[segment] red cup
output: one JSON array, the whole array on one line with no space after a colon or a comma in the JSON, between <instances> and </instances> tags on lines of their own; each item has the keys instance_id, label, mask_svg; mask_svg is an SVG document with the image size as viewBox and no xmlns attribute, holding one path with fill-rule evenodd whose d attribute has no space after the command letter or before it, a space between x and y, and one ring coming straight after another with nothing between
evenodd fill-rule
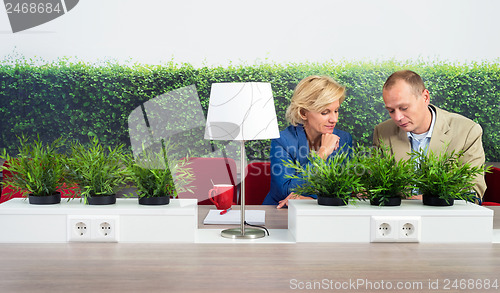
<instances>
[{"instance_id":1,"label":"red cup","mask_svg":"<svg viewBox=\"0 0 500 293\"><path fill-rule=\"evenodd\" d=\"M232 205L233 201L234 190L234 186L229 184L216 184L213 188L209 190L209 198L214 204L218 210L225 210L229 209Z\"/></svg>"}]
</instances>

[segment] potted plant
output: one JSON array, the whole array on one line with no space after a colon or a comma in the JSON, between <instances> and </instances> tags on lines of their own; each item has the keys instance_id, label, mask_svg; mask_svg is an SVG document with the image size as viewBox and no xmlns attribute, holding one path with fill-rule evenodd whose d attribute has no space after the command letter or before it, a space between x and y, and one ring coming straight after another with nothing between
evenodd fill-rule
<instances>
[{"instance_id":1,"label":"potted plant","mask_svg":"<svg viewBox=\"0 0 500 293\"><path fill-rule=\"evenodd\" d=\"M120 188L125 185L129 178L129 172L126 166L124 147L123 145L119 145L113 148L112 147L104 148L99 142L98 137L93 137L88 145L84 145L79 142L72 143L70 155L68 159L68 164L72 180L77 183L80 189L81 196L83 197L86 204L96 205L116 204L116 192Z\"/></svg>"},{"instance_id":2,"label":"potted plant","mask_svg":"<svg viewBox=\"0 0 500 293\"><path fill-rule=\"evenodd\" d=\"M8 163L2 166L2 169L11 172L11 177L3 181L2 185L11 187L11 191L9 195L20 192L24 197L28 196L30 204L55 204L60 203L61 197L60 188L67 182L67 170L65 167L63 155L58 152L64 146L64 140L61 138L57 139L50 144L44 144L39 137L34 141L30 142L27 137L19 137L20 145L18 149L19 154L15 157L11 157L4 151L0 157Z\"/></svg>"},{"instance_id":3,"label":"potted plant","mask_svg":"<svg viewBox=\"0 0 500 293\"><path fill-rule=\"evenodd\" d=\"M317 195L319 205L339 206L343 205L347 205L353 193L357 193L362 187L360 178L355 171L356 165L350 159L350 155L346 152L340 152L333 157L327 160L322 159L317 153L311 152L309 156L309 163L302 166L299 162L287 161L284 162L286 167L294 169L297 172L293 175L287 175L287 178L303 180L302 183L292 190L298 194L313 194Z\"/></svg>"},{"instance_id":4,"label":"potted plant","mask_svg":"<svg viewBox=\"0 0 500 293\"><path fill-rule=\"evenodd\" d=\"M481 166L472 166L468 163L461 162L460 159L463 155L463 151L459 152L443 152L436 156L431 150L427 156L423 150L416 152L412 152L412 156L416 158L417 162L416 177L416 185L422 195L424 205L439 206L449 206L453 205L455 199L473 202L475 195L472 190L476 176L483 174L489 170L489 167Z\"/></svg>"},{"instance_id":5,"label":"potted plant","mask_svg":"<svg viewBox=\"0 0 500 293\"><path fill-rule=\"evenodd\" d=\"M139 204L146 205L165 205L169 203L171 196L176 197L178 192L182 192L186 191L193 192L187 185L191 182L193 176L190 169L187 168L188 162L187 158L180 160L172 160L168 161L167 156L168 149L163 148L158 152L144 150L142 154L138 158L129 160L130 163L128 167L131 175L131 178L137 188L137 192L139 200Z\"/></svg>"},{"instance_id":6,"label":"potted plant","mask_svg":"<svg viewBox=\"0 0 500 293\"><path fill-rule=\"evenodd\" d=\"M412 160L402 160L396 161L388 146L381 144L380 147L359 147L356 153L355 157L358 163L364 170L360 175L366 197L370 200L370 205L385 206L397 206L401 205L401 200L409 196L413 188L414 170L415 167Z\"/></svg>"}]
</instances>

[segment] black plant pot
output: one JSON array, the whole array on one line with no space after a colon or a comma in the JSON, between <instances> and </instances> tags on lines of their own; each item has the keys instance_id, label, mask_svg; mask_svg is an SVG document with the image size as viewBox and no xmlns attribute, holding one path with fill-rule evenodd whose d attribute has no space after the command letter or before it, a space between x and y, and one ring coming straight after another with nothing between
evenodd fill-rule
<instances>
[{"instance_id":1,"label":"black plant pot","mask_svg":"<svg viewBox=\"0 0 500 293\"><path fill-rule=\"evenodd\" d=\"M424 194L422 197L423 199L423 203L424 205L435 206L453 206L454 202L454 199L451 199L445 200L438 197L437 196L427 195Z\"/></svg>"},{"instance_id":2,"label":"black plant pot","mask_svg":"<svg viewBox=\"0 0 500 293\"><path fill-rule=\"evenodd\" d=\"M114 194L110 195L92 196L87 197L87 201L89 205L108 205L115 204L116 202L116 195Z\"/></svg>"},{"instance_id":3,"label":"black plant pot","mask_svg":"<svg viewBox=\"0 0 500 293\"><path fill-rule=\"evenodd\" d=\"M338 197L328 197L318 196L317 200L318 204L318 205L331 206L344 206L347 204L348 200L348 199L345 200L340 198Z\"/></svg>"},{"instance_id":4,"label":"black plant pot","mask_svg":"<svg viewBox=\"0 0 500 293\"><path fill-rule=\"evenodd\" d=\"M29 203L32 204L38 205L42 205L59 204L61 200L61 196L60 192L57 192L53 194L48 196L36 196L32 194L29 194L28 199L29 197Z\"/></svg>"},{"instance_id":5,"label":"black plant pot","mask_svg":"<svg viewBox=\"0 0 500 293\"><path fill-rule=\"evenodd\" d=\"M170 201L170 197L168 196L155 197L151 197L143 196L144 197L139 197L139 204L142 205L168 205Z\"/></svg>"},{"instance_id":6,"label":"black plant pot","mask_svg":"<svg viewBox=\"0 0 500 293\"><path fill-rule=\"evenodd\" d=\"M387 200L385 201L380 198L374 198L370 199L370 203L371 205L380 206L400 206L401 204L401 197L391 197Z\"/></svg>"}]
</instances>

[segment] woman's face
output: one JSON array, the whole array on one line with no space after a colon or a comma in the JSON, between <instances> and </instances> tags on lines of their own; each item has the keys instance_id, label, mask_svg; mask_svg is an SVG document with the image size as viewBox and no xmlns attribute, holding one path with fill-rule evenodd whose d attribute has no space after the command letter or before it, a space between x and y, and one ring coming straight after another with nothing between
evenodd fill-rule
<instances>
[{"instance_id":1,"label":"woman's face","mask_svg":"<svg viewBox=\"0 0 500 293\"><path fill-rule=\"evenodd\" d=\"M309 111L305 110L302 114L302 118L304 121L304 127L308 135L311 139L315 139L322 134L332 133L338 121L339 110L340 104L339 99L326 107L323 111L319 112Z\"/></svg>"}]
</instances>

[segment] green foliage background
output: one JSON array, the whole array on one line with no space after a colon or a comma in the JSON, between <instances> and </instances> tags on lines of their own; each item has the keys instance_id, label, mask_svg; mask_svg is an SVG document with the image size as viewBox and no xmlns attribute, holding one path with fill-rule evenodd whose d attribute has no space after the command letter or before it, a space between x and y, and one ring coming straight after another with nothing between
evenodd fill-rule
<instances>
[{"instance_id":1,"label":"green foliage background","mask_svg":"<svg viewBox=\"0 0 500 293\"><path fill-rule=\"evenodd\" d=\"M386 78L393 72L400 69L413 69L422 76L431 94L431 103L449 111L459 113L479 123L484 128L483 141L487 161L500 161L500 68L498 63L490 62L461 64L438 61L433 62L415 61L399 62L395 61L302 63L281 64L233 65L226 67L209 67L195 68L189 64L177 64L172 61L161 65L126 64L110 61L93 64L64 58L54 62L44 63L17 57L0 60L0 147L13 151L17 145L17 136L23 134L35 137L38 133L43 140L51 141L62 135L67 138L88 141L88 135L96 135L104 145L130 144L127 123L128 115L146 101L164 93L186 86L195 84L205 116L207 110L211 84L218 82L271 82L280 129L286 128L285 111L296 85L301 79L310 75L329 75L347 87L347 100L342 104L340 119L337 127L351 133L356 144L371 145L373 126L389 118L381 98L381 88ZM269 141L247 142L247 151L250 159L268 160ZM186 119L193 119L192 114L187 112Z\"/></svg>"}]
</instances>

